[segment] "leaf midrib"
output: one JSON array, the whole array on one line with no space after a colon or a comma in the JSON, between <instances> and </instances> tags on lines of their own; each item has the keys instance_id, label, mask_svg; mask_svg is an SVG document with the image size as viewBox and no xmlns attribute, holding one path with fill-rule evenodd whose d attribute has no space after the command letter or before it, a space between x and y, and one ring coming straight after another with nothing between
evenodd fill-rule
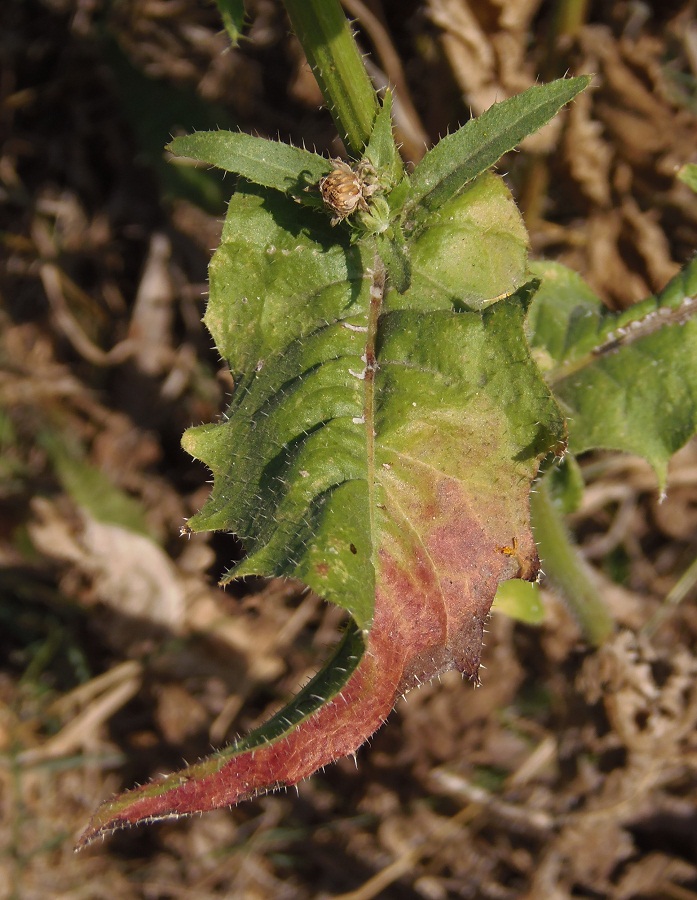
<instances>
[{"instance_id":1,"label":"leaf midrib","mask_svg":"<svg viewBox=\"0 0 697 900\"><path fill-rule=\"evenodd\" d=\"M378 328L384 300L386 275L385 266L376 251L374 257L370 289L367 332L365 350L364 407L364 424L366 439L368 494L368 509L373 572L377 574L377 550L378 542L376 532L376 502L375 450L376 424L375 397L375 376L378 367L376 354Z\"/></svg>"}]
</instances>

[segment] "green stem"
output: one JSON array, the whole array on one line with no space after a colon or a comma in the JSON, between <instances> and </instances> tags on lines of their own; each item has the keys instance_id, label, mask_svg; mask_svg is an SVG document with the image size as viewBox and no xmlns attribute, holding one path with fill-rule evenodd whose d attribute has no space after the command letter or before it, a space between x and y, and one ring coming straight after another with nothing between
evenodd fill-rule
<instances>
[{"instance_id":1,"label":"green stem","mask_svg":"<svg viewBox=\"0 0 697 900\"><path fill-rule=\"evenodd\" d=\"M553 36L556 41L563 36L574 36L586 21L588 12L588 0L557 0L553 18Z\"/></svg>"},{"instance_id":2,"label":"green stem","mask_svg":"<svg viewBox=\"0 0 697 900\"><path fill-rule=\"evenodd\" d=\"M553 586L557 588L588 639L593 645L600 646L611 634L614 628L614 622L605 604L590 577L587 568L574 545L562 517L551 496L547 481L543 476L536 484L535 491L531 496L531 510L534 534L538 547L543 569Z\"/></svg>"},{"instance_id":3,"label":"green stem","mask_svg":"<svg viewBox=\"0 0 697 900\"><path fill-rule=\"evenodd\" d=\"M568 47L563 47L564 39L574 38L586 21L588 13L588 0L556 0L552 13L550 27L547 39L547 55L541 67L544 80L551 80L562 75L567 68Z\"/></svg>"},{"instance_id":4,"label":"green stem","mask_svg":"<svg viewBox=\"0 0 697 900\"><path fill-rule=\"evenodd\" d=\"M378 109L377 99L349 25L338 0L283 0L294 31L300 41L339 132L342 136L350 155L359 159L370 136Z\"/></svg>"},{"instance_id":5,"label":"green stem","mask_svg":"<svg viewBox=\"0 0 697 900\"><path fill-rule=\"evenodd\" d=\"M642 629L642 633L650 637L654 634L657 629L694 590L697 585L697 559L695 559L669 592L661 606Z\"/></svg>"}]
</instances>

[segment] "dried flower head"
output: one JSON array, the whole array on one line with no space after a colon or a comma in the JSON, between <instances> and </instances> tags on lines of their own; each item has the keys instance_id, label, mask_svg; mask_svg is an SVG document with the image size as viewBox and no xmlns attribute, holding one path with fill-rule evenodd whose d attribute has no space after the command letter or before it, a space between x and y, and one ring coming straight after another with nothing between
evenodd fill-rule
<instances>
[{"instance_id":1,"label":"dried flower head","mask_svg":"<svg viewBox=\"0 0 697 900\"><path fill-rule=\"evenodd\" d=\"M380 188L376 176L375 170L369 161L364 159L354 169L347 163L339 159L333 159L334 169L319 181L319 189L325 204L334 214L330 224L335 225L358 209L367 212L369 209L367 200Z\"/></svg>"}]
</instances>

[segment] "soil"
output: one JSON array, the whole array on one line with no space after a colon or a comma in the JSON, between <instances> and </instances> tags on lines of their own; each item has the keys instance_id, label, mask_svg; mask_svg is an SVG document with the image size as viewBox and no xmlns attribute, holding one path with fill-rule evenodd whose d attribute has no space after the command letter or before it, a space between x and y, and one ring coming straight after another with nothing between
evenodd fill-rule
<instances>
[{"instance_id":1,"label":"soil","mask_svg":"<svg viewBox=\"0 0 697 900\"><path fill-rule=\"evenodd\" d=\"M0 14L0 233L0 898L284 898L561 900L565 898L697 898L697 443L675 456L663 501L649 466L634 458L607 454L582 460L587 492L569 523L616 622L615 635L599 650L590 646L560 599L544 584L545 620L536 627L493 613L484 654L483 686L476 690L453 674L411 693L368 746L287 793L269 795L231 810L122 832L76 856L73 843L98 804L117 791L198 758L268 717L318 666L339 634L341 614L289 582L249 580L222 591L215 582L241 551L230 535L180 536L180 527L207 496L209 474L179 447L185 427L218 418L232 385L203 325L208 260L217 243L232 181L171 166L162 149L172 134L220 126L287 140L338 157L342 148L279 2L248 2L249 26L240 47L231 50L214 5L190 0L4 0ZM500 165L526 216L534 255L560 260L580 272L611 308L621 309L663 287L697 247L697 199L674 175L682 164L697 161L697 19L694 1L588 3L581 21L563 31L552 14L577 7L538 0L345 0L375 77L398 85L397 132L407 161L416 162L426 145L493 102L569 71L597 73L593 86L574 106Z\"/></svg>"}]
</instances>

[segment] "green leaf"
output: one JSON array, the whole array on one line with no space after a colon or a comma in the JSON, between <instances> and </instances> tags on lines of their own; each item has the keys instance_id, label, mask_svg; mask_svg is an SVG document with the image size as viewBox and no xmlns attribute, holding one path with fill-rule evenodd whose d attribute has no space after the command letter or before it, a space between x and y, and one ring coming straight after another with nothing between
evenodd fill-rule
<instances>
[{"instance_id":1,"label":"green leaf","mask_svg":"<svg viewBox=\"0 0 697 900\"><path fill-rule=\"evenodd\" d=\"M476 680L483 627L499 582L516 577L535 579L539 566L529 523L529 489L541 459L561 440L564 422L531 357L524 332L525 307L515 292L525 272L520 222L501 180L489 174L433 216L433 228L414 241L410 253L420 263L405 294L385 288L385 273L368 240L358 244L276 193L253 189L232 197L222 243L211 266L211 294L206 320L235 377L236 387L224 423L190 429L183 438L186 449L209 466L215 479L210 499L188 525L195 531L218 529L237 533L247 555L225 578L248 574L294 577L349 612L353 620L335 656L286 709L243 741L179 773L119 797L99 811L80 844L126 823L215 808L306 777L319 767L354 750L385 720L399 694L452 667ZM473 266L470 242L477 244L478 262ZM438 261L429 271L427 252ZM517 257L512 265L503 246ZM478 235L475 222L487 223Z\"/></svg>"},{"instance_id":2,"label":"green leaf","mask_svg":"<svg viewBox=\"0 0 697 900\"><path fill-rule=\"evenodd\" d=\"M56 432L45 430L40 437L40 442L48 453L63 487L77 505L87 510L94 519L100 522L119 526L136 533L151 537L143 505L114 485L103 471L93 466L74 451L70 450L61 436Z\"/></svg>"},{"instance_id":3,"label":"green leaf","mask_svg":"<svg viewBox=\"0 0 697 900\"><path fill-rule=\"evenodd\" d=\"M545 610L542 600L539 585L518 579L513 579L499 584L492 608L493 612L502 613L509 617L527 624L536 625L541 624L545 617Z\"/></svg>"},{"instance_id":4,"label":"green leaf","mask_svg":"<svg viewBox=\"0 0 697 900\"><path fill-rule=\"evenodd\" d=\"M330 161L314 153L282 143L239 133L218 131L214 132L202 132L175 138L167 147L175 156L191 158L240 175L252 183L283 192L308 205L321 205L319 198L313 199L306 189L315 186L322 177L331 171L332 165Z\"/></svg>"},{"instance_id":5,"label":"green leaf","mask_svg":"<svg viewBox=\"0 0 697 900\"><path fill-rule=\"evenodd\" d=\"M331 227L327 219L289 203L279 194L273 194L250 187L232 197L220 244L209 269L211 297L204 321L211 332L221 356L227 360L235 377L256 378L256 368L263 369L269 357L295 340L318 330L327 319L347 312L360 293L369 291L364 271L373 257L365 247L351 245L348 232Z\"/></svg>"},{"instance_id":6,"label":"green leaf","mask_svg":"<svg viewBox=\"0 0 697 900\"><path fill-rule=\"evenodd\" d=\"M430 304L437 295L443 305L461 310L480 309L513 292L527 282L527 233L519 212L501 179L491 173L486 173L463 190L459 196L445 203L429 216L427 229L419 233L416 240L411 242L412 288L409 302Z\"/></svg>"},{"instance_id":7,"label":"green leaf","mask_svg":"<svg viewBox=\"0 0 697 900\"><path fill-rule=\"evenodd\" d=\"M216 4L218 8L224 27L233 47L237 47L241 38L245 15L244 3L243 0L216 0Z\"/></svg>"},{"instance_id":8,"label":"green leaf","mask_svg":"<svg viewBox=\"0 0 697 900\"><path fill-rule=\"evenodd\" d=\"M392 127L392 92L388 89L385 93L381 108L376 117L374 127L369 141L365 149L364 155L380 174L381 178L389 184L396 184L403 175L403 165L394 139Z\"/></svg>"},{"instance_id":9,"label":"green leaf","mask_svg":"<svg viewBox=\"0 0 697 900\"><path fill-rule=\"evenodd\" d=\"M693 191L697 192L697 165L693 164L685 164L679 171L677 175L678 179L690 187Z\"/></svg>"},{"instance_id":10,"label":"green leaf","mask_svg":"<svg viewBox=\"0 0 697 900\"><path fill-rule=\"evenodd\" d=\"M556 263L535 263L531 269L543 281L530 309L529 332L534 354L569 418L569 449L576 454L592 449L610 449L634 453L647 459L655 469L661 488L665 485L667 461L697 431L697 261L693 261L658 294L618 314L610 313L577 274Z\"/></svg>"},{"instance_id":11,"label":"green leaf","mask_svg":"<svg viewBox=\"0 0 697 900\"><path fill-rule=\"evenodd\" d=\"M527 136L538 130L553 118L562 107L588 86L591 77L582 77L563 79L547 84L533 87L521 94L494 105L480 116L471 120L456 132L442 139L418 164L411 178L411 187L406 206L418 226L427 212L437 210L447 201L461 192L467 185L493 165L506 153L513 149Z\"/></svg>"}]
</instances>

